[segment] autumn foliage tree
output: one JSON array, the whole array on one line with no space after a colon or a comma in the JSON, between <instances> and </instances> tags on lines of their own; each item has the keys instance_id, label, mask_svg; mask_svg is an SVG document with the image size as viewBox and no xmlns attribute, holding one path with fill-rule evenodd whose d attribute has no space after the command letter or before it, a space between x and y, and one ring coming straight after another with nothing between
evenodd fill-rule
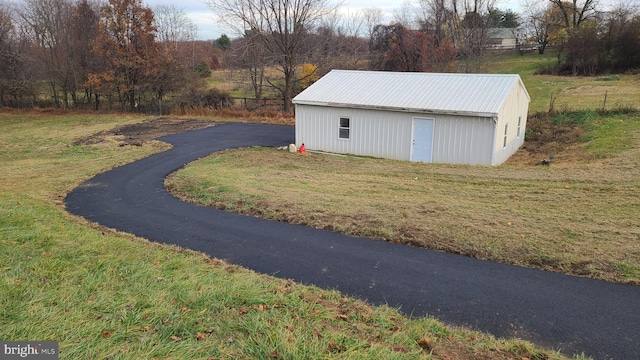
<instances>
[{"instance_id":1,"label":"autumn foliage tree","mask_svg":"<svg viewBox=\"0 0 640 360\"><path fill-rule=\"evenodd\" d=\"M300 78L301 89L303 90L307 88L317 81L320 77L318 70L318 66L310 63L306 63L301 66L299 78Z\"/></svg>"},{"instance_id":2,"label":"autumn foliage tree","mask_svg":"<svg viewBox=\"0 0 640 360\"><path fill-rule=\"evenodd\" d=\"M371 49L379 55L376 58L372 63L374 69L378 70L408 72L417 72L424 71L424 65L426 58L426 38L425 34L411 30L400 24L395 24L390 26L380 25L375 28L373 36Z\"/></svg>"},{"instance_id":3,"label":"autumn foliage tree","mask_svg":"<svg viewBox=\"0 0 640 360\"><path fill-rule=\"evenodd\" d=\"M413 72L432 71L447 71L456 56L456 50L451 41L443 37L438 44L434 37L421 31L411 30L400 24L388 25L379 25L375 28L372 39L371 49L375 56L371 63L374 70Z\"/></svg>"},{"instance_id":4,"label":"autumn foliage tree","mask_svg":"<svg viewBox=\"0 0 640 360\"><path fill-rule=\"evenodd\" d=\"M95 89L103 93L115 92L122 107L134 111L137 107L145 90L149 89L149 80L157 69L158 56L159 53L155 39L154 15L150 8L143 6L141 0L108 0L110 1L101 7L98 34L94 46L94 50L97 55L107 59L108 65L101 71L89 75L89 81Z\"/></svg>"}]
</instances>

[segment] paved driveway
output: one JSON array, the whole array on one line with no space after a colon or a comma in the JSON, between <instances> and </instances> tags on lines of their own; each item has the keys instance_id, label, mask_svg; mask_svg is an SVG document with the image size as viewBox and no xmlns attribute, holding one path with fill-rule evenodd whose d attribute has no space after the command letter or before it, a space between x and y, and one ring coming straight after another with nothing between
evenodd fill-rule
<instances>
[{"instance_id":1,"label":"paved driveway","mask_svg":"<svg viewBox=\"0 0 640 360\"><path fill-rule=\"evenodd\" d=\"M412 247L238 215L179 201L164 189L163 180L170 173L190 162L219 150L253 145L276 146L293 142L293 127L247 124L226 124L160 138L174 145L173 149L98 175L70 193L65 201L68 210L89 220L155 241L194 249L259 272L339 291L374 303L400 307L404 313L416 317L430 315L451 324L461 325L505 337L515 336L570 355L583 352L598 359L640 359L640 287L612 283L511 266Z\"/></svg>"}]
</instances>

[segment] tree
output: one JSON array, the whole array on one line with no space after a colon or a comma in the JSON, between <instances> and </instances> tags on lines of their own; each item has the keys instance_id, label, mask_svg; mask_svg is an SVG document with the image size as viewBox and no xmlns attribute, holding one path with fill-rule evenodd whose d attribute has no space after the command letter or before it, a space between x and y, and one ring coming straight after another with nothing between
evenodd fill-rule
<instances>
[{"instance_id":1,"label":"tree","mask_svg":"<svg viewBox=\"0 0 640 360\"><path fill-rule=\"evenodd\" d=\"M160 5L153 8L154 22L156 30L156 40L161 43L171 44L173 47L182 42L190 42L195 40L197 33L197 27L183 10L176 7L174 4L169 5Z\"/></svg>"},{"instance_id":2,"label":"tree","mask_svg":"<svg viewBox=\"0 0 640 360\"><path fill-rule=\"evenodd\" d=\"M19 88L19 76L22 71L22 64L19 53L16 48L15 27L12 17L12 12L10 7L2 1L0 1L0 107L9 104L9 97L16 98L20 97Z\"/></svg>"},{"instance_id":3,"label":"tree","mask_svg":"<svg viewBox=\"0 0 640 360\"><path fill-rule=\"evenodd\" d=\"M578 28L574 30L564 46L564 60L566 64L571 66L571 71L572 75L585 74L583 75L593 76L597 74L598 70L602 64L603 48L601 39L599 39L597 25L595 21L591 20L585 22Z\"/></svg>"},{"instance_id":4,"label":"tree","mask_svg":"<svg viewBox=\"0 0 640 360\"><path fill-rule=\"evenodd\" d=\"M20 9L20 15L33 42L37 45L36 60L40 62L39 66L50 88L52 99L56 107L69 107L69 95L76 92L72 64L70 57L73 47L71 39L69 26L72 12L72 4L66 0L25 0L25 6Z\"/></svg>"},{"instance_id":5,"label":"tree","mask_svg":"<svg viewBox=\"0 0 640 360\"><path fill-rule=\"evenodd\" d=\"M397 23L396 24L387 26L383 25L376 26L372 39L371 51L377 55L372 59L371 64L372 69L376 70L405 72L408 71L418 72L423 70L422 63L422 47L414 36L414 32L410 30L401 24Z\"/></svg>"},{"instance_id":6,"label":"tree","mask_svg":"<svg viewBox=\"0 0 640 360\"><path fill-rule=\"evenodd\" d=\"M640 15L637 7L628 4L620 3L607 12L595 12L595 3L591 1L591 8L587 3L565 2L562 7L553 3L544 11L547 21L556 25L553 31L548 31L549 42L555 41L558 48L558 61L556 65L546 69L548 73L566 75L582 75L593 76L601 73L616 72L622 72L640 67ZM592 9L591 14L587 9Z\"/></svg>"},{"instance_id":7,"label":"tree","mask_svg":"<svg viewBox=\"0 0 640 360\"><path fill-rule=\"evenodd\" d=\"M196 27L183 10L178 9L173 5L162 5L154 8L154 21L158 42L157 53L151 56L150 61L152 65L147 74L150 89L154 92L160 114L164 113L164 98L167 93L178 91L183 88L190 82L194 82L196 77L196 67L194 51L182 51L185 44L195 45Z\"/></svg>"},{"instance_id":8,"label":"tree","mask_svg":"<svg viewBox=\"0 0 640 360\"><path fill-rule=\"evenodd\" d=\"M216 45L220 48L223 52L228 50L231 46L231 41L229 37L225 34L222 34L219 38L215 40Z\"/></svg>"},{"instance_id":9,"label":"tree","mask_svg":"<svg viewBox=\"0 0 640 360\"><path fill-rule=\"evenodd\" d=\"M232 64L248 70L250 77L251 84L256 102L259 103L262 98L265 75L265 68L267 64L265 47L260 38L254 31L247 30L242 38L237 39L232 42L231 51Z\"/></svg>"},{"instance_id":10,"label":"tree","mask_svg":"<svg viewBox=\"0 0 640 360\"><path fill-rule=\"evenodd\" d=\"M99 26L99 33L94 46L95 53L108 60L109 66L101 72L92 74L90 82L97 88L105 92L116 92L122 106L134 111L143 92L147 88L150 72L155 70L154 58L158 53L155 40L155 32L154 17L151 9L143 6L141 0L111 0L100 9L101 18Z\"/></svg>"},{"instance_id":11,"label":"tree","mask_svg":"<svg viewBox=\"0 0 640 360\"><path fill-rule=\"evenodd\" d=\"M488 26L494 28L518 28L520 25L520 16L514 12L510 9L504 10L497 8L490 8L488 12L487 17Z\"/></svg>"},{"instance_id":12,"label":"tree","mask_svg":"<svg viewBox=\"0 0 640 360\"><path fill-rule=\"evenodd\" d=\"M440 53L449 54L453 46L458 52L458 57L462 66L461 70L465 72L476 72L481 70L484 65L486 55L491 36L490 28L492 27L489 14L494 7L495 0L419 0L420 9L418 22L425 33L433 37L434 49L443 46ZM503 14L499 14L500 22L506 24Z\"/></svg>"},{"instance_id":13,"label":"tree","mask_svg":"<svg viewBox=\"0 0 640 360\"><path fill-rule=\"evenodd\" d=\"M611 62L610 67L615 71L623 72L629 69L635 69L640 68L640 17L639 6L634 6L630 3L626 3L620 2L609 12L604 20L604 25L602 31L604 43L607 53L607 57Z\"/></svg>"},{"instance_id":14,"label":"tree","mask_svg":"<svg viewBox=\"0 0 640 360\"><path fill-rule=\"evenodd\" d=\"M336 6L330 5L330 0L206 0L205 3L219 16L222 21L235 28L240 35L249 30L256 34L258 40L264 47L265 53L281 72L285 83L278 83L267 78L268 83L282 93L284 101L283 107L284 111L290 111L294 85L298 79L296 75L298 67L302 62L300 50L307 35L322 18L335 10Z\"/></svg>"},{"instance_id":15,"label":"tree","mask_svg":"<svg viewBox=\"0 0 640 360\"><path fill-rule=\"evenodd\" d=\"M570 33L579 28L583 22L596 13L596 8L598 4L598 0L572 0L568 1L562 0L549 0L551 4L557 7L561 11L564 23L565 29Z\"/></svg>"},{"instance_id":16,"label":"tree","mask_svg":"<svg viewBox=\"0 0 640 360\"><path fill-rule=\"evenodd\" d=\"M415 14L416 10L413 0L403 0L399 7L394 8L393 13L393 24L401 24L405 27L413 29L417 25L415 22L416 18Z\"/></svg>"},{"instance_id":17,"label":"tree","mask_svg":"<svg viewBox=\"0 0 640 360\"><path fill-rule=\"evenodd\" d=\"M219 38L215 40L215 44L221 51L222 49L223 59L223 63L225 67L226 65L226 54L227 50L229 50L231 46L231 41L229 37L225 34L222 34Z\"/></svg>"},{"instance_id":18,"label":"tree","mask_svg":"<svg viewBox=\"0 0 640 360\"><path fill-rule=\"evenodd\" d=\"M72 97L76 105L79 101L77 98L76 90L82 89L84 94L84 101L90 104L94 95L93 90L89 85L89 74L97 70L101 60L96 57L93 51L93 45L98 33L98 14L86 0L82 0L73 7L70 26L71 40L70 62L72 63L73 74L75 83ZM98 104L96 101L96 110Z\"/></svg>"},{"instance_id":19,"label":"tree","mask_svg":"<svg viewBox=\"0 0 640 360\"><path fill-rule=\"evenodd\" d=\"M371 41L376 26L382 24L383 14L382 9L373 7L371 8L365 8L361 10L367 37L367 41Z\"/></svg>"},{"instance_id":20,"label":"tree","mask_svg":"<svg viewBox=\"0 0 640 360\"><path fill-rule=\"evenodd\" d=\"M485 58L490 41L491 35L490 26L487 20L487 16L490 9L494 8L495 0L464 0L462 3L462 17L454 0L454 11L456 18L463 19L459 22L456 22L454 27L455 31L454 40L462 60L463 72L477 72L481 71L485 63Z\"/></svg>"},{"instance_id":21,"label":"tree","mask_svg":"<svg viewBox=\"0 0 640 360\"><path fill-rule=\"evenodd\" d=\"M367 16L367 9L363 9L346 15L342 15L339 19L334 40L335 53L327 59L321 59L318 63L322 69L318 74L323 74L336 67L347 69L361 69L362 64L369 54L369 48L370 38L363 38L362 34L369 36L369 28L368 21L372 21L372 18L367 18L368 15L374 15L370 12Z\"/></svg>"},{"instance_id":22,"label":"tree","mask_svg":"<svg viewBox=\"0 0 640 360\"><path fill-rule=\"evenodd\" d=\"M374 33L371 51L377 54L371 63L373 69L378 70L411 72L432 71L448 71L449 67L456 55L456 51L451 41L443 38L438 46L433 36L420 31L409 29L400 24L395 24L390 26L378 25Z\"/></svg>"},{"instance_id":23,"label":"tree","mask_svg":"<svg viewBox=\"0 0 640 360\"><path fill-rule=\"evenodd\" d=\"M558 7L550 3L544 3L534 0L528 0L523 4L524 18L524 31L530 39L536 43L539 54L543 54L548 46L552 45L560 47L565 40L566 31L564 29L564 18L562 13Z\"/></svg>"},{"instance_id":24,"label":"tree","mask_svg":"<svg viewBox=\"0 0 640 360\"><path fill-rule=\"evenodd\" d=\"M418 22L422 31L433 36L437 47L444 38L451 38L454 34L452 24L456 24L458 19L456 17L447 0L419 0L420 13Z\"/></svg>"},{"instance_id":25,"label":"tree","mask_svg":"<svg viewBox=\"0 0 640 360\"><path fill-rule=\"evenodd\" d=\"M301 86L302 90L306 89L319 79L318 66L310 63L306 63L301 66L300 76L299 74Z\"/></svg>"}]
</instances>

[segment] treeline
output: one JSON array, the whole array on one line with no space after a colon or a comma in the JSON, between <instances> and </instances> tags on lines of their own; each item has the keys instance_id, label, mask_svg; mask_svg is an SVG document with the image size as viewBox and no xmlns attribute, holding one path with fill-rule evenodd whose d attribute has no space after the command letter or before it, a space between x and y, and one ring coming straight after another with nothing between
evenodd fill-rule
<instances>
[{"instance_id":1,"label":"treeline","mask_svg":"<svg viewBox=\"0 0 640 360\"><path fill-rule=\"evenodd\" d=\"M165 112L167 94L171 94L174 102L197 104L206 96L198 87L204 88L203 79L209 76L211 70L220 66L219 59L222 53L212 42L196 41L196 28L183 12L172 6L161 6L153 10L142 5L141 0L112 0L102 3L83 0L24 0L18 5L0 1L0 104L4 106L25 107L36 105L69 108L113 109L146 112Z\"/></svg>"},{"instance_id":2,"label":"treeline","mask_svg":"<svg viewBox=\"0 0 640 360\"><path fill-rule=\"evenodd\" d=\"M536 42L540 53L544 53L547 46L552 46L557 50L558 62L546 68L540 72L560 75L585 75L590 76L606 73L640 72L640 20L639 7L632 2L621 2L605 11L598 7L600 2L593 0L570 1L550 0L546 3L532 2L525 6L526 22L522 25L530 39Z\"/></svg>"},{"instance_id":3,"label":"treeline","mask_svg":"<svg viewBox=\"0 0 640 360\"><path fill-rule=\"evenodd\" d=\"M515 38L514 50L524 51L533 47L543 54L550 45L558 52L558 62L545 70L556 74L593 75L605 72L633 71L640 68L640 16L636 7L620 5L608 11L598 9L596 0L563 0L532 1L522 14L496 9L494 0L421 0L397 10L391 23L385 25L382 10L370 7L345 16L331 0L204 0L215 14L239 35L232 39L224 35L215 40L198 41L196 28L183 11L169 5L150 9L139 0L22 0L19 6L0 0L0 105L20 107L40 105L64 108L119 110L159 113L190 107L225 107L234 103L230 94L209 87L205 80L217 68L243 69L253 93L253 104L266 103L265 97L280 99L283 111L290 111L292 97L332 68L400 71L483 72L490 53L496 43L497 29L509 29Z\"/></svg>"}]
</instances>

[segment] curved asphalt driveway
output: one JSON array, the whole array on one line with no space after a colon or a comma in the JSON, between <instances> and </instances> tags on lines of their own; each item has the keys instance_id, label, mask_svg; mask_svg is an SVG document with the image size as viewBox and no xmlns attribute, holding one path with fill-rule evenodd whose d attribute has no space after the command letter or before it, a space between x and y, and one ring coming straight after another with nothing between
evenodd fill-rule
<instances>
[{"instance_id":1,"label":"curved asphalt driveway","mask_svg":"<svg viewBox=\"0 0 640 360\"><path fill-rule=\"evenodd\" d=\"M414 316L433 316L451 324L463 325L499 336L516 336L570 355L583 352L598 359L640 359L640 287L612 283L511 266L386 242L354 237L295 225L258 219L185 203L171 196L163 186L164 177L189 162L219 150L253 145L276 146L293 142L294 131L292 127L246 124L227 124L160 138L174 145L173 149L98 175L70 193L65 201L68 210L89 220L155 241L194 249L256 271L326 288L334 288L345 294L365 299L371 303L399 306L404 313Z\"/></svg>"}]
</instances>

